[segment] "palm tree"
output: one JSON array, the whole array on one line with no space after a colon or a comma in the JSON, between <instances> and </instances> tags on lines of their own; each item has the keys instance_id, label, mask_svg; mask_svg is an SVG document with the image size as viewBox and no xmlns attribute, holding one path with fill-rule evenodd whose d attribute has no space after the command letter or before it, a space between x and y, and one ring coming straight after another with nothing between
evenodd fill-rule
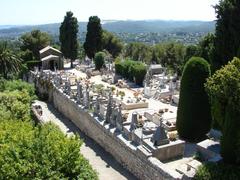
<instances>
[{"instance_id":1,"label":"palm tree","mask_svg":"<svg viewBox=\"0 0 240 180\"><path fill-rule=\"evenodd\" d=\"M8 74L12 74L17 73L20 71L21 65L21 59L16 56L8 47L8 46L7 42L0 42L0 75L2 75L6 80L8 76Z\"/></svg>"}]
</instances>

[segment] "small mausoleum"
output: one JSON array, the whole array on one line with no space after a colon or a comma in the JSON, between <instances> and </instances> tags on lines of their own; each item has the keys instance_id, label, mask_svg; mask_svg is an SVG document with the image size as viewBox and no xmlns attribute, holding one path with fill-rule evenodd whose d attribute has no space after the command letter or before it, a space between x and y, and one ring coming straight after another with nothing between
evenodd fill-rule
<instances>
[{"instance_id":1,"label":"small mausoleum","mask_svg":"<svg viewBox=\"0 0 240 180\"><path fill-rule=\"evenodd\" d=\"M164 72L164 68L159 64L151 64L149 67L149 73L152 75L158 74L162 74Z\"/></svg>"},{"instance_id":2,"label":"small mausoleum","mask_svg":"<svg viewBox=\"0 0 240 180\"><path fill-rule=\"evenodd\" d=\"M57 49L54 48L50 46L47 46L39 51L40 55L40 57L42 65L42 69L44 70L48 69L52 70L59 69L57 70L63 69L63 57L62 52Z\"/></svg>"}]
</instances>

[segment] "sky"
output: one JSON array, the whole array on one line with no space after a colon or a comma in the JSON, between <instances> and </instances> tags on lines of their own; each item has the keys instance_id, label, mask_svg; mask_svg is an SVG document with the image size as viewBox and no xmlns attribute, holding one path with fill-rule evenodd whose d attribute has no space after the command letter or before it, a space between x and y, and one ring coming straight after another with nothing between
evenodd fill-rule
<instances>
[{"instance_id":1,"label":"sky","mask_svg":"<svg viewBox=\"0 0 240 180\"><path fill-rule=\"evenodd\" d=\"M0 0L0 25L23 25L42 24L62 22L67 11L72 11L79 21L88 21L88 18L93 15L97 15L101 20L149 20L153 19L168 20L199 20L210 21L215 19L215 12L212 6L218 3L219 0Z\"/></svg>"}]
</instances>

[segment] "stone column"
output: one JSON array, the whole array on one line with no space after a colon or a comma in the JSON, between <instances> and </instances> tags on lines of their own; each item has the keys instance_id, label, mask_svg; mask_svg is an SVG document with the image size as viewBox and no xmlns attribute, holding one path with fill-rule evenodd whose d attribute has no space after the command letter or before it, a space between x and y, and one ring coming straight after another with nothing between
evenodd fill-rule
<instances>
[{"instance_id":1,"label":"stone column","mask_svg":"<svg viewBox=\"0 0 240 180\"><path fill-rule=\"evenodd\" d=\"M112 101L112 94L110 90L109 95L109 97L107 107L106 117L105 121L106 123L110 123L110 119L112 114L112 104L113 106Z\"/></svg>"},{"instance_id":2,"label":"stone column","mask_svg":"<svg viewBox=\"0 0 240 180\"><path fill-rule=\"evenodd\" d=\"M116 120L116 124L117 128L121 133L123 130L123 124L122 109L121 104L119 104L118 111L117 119Z\"/></svg>"}]
</instances>

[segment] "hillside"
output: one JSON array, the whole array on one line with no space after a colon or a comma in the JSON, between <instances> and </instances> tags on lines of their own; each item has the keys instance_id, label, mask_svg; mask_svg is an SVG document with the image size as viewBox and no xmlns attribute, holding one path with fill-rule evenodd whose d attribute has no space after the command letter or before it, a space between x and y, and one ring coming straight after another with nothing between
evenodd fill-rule
<instances>
[{"instance_id":1,"label":"hillside","mask_svg":"<svg viewBox=\"0 0 240 180\"><path fill-rule=\"evenodd\" d=\"M148 20L136 21L128 20L126 21L103 21L102 27L107 30L116 34L126 42L130 39L134 40L138 34L148 34L157 33L157 36L168 35L173 36L170 34L179 34L183 36L190 34L196 34L201 36L207 33L214 31L215 26L215 22L211 21L174 21L152 20ZM48 33L55 37L57 37L59 33L59 29L60 23L55 23L53 24L49 24L30 26L0 26L0 38L8 38L13 39L17 38L23 34L23 33L28 32L34 29L39 29ZM87 24L87 22L79 22L80 40L84 41Z\"/></svg>"}]
</instances>

